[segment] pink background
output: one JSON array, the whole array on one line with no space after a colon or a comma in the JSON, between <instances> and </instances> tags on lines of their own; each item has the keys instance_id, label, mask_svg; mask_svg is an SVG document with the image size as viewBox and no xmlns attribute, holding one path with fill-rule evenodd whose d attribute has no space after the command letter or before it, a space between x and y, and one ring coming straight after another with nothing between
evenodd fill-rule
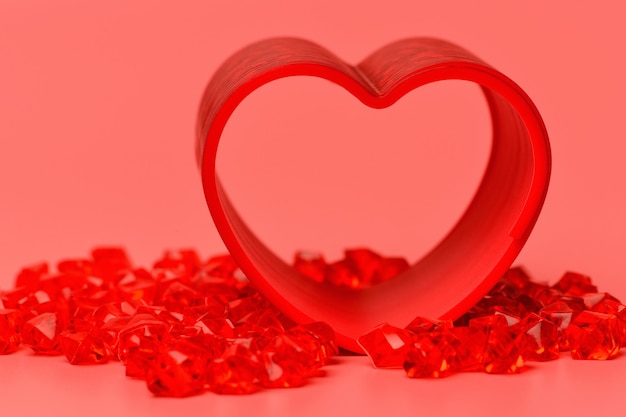
<instances>
[{"instance_id":1,"label":"pink background","mask_svg":"<svg viewBox=\"0 0 626 417\"><path fill-rule=\"evenodd\" d=\"M92 247L105 244L124 245L138 265L150 262L166 248L195 247L204 257L224 250L207 211L193 152L196 109L205 84L222 61L241 46L269 36L300 36L316 41L353 64L387 42L413 36L440 36L466 47L519 83L539 107L550 134L554 160L552 181L546 204L535 230L516 263L525 266L535 278L554 282L567 269L590 274L600 288L626 300L624 237L626 230L624 187L626 172L623 120L625 108L624 11L616 5L593 9L566 2L528 1L519 6L499 1L420 2L387 0L372 7L365 2L319 0L303 6L290 1L109 1L99 6L79 0L23 1L0 0L0 288L8 288L20 267L38 261L85 256ZM335 258L345 246L366 245L387 254L400 254L415 260L445 232L463 208L475 188L488 153L490 125L477 87L453 81L416 90L388 111L370 111L336 87L316 79L292 79L265 86L242 105L225 131L220 165L226 185L250 225L280 254L288 259L296 248L320 249ZM460 375L441 381L411 381L400 372L375 371L363 357L340 358L325 377L297 390L267 391L247 398L207 395L181 401L153 399L141 382L125 380L121 366L71 367L61 358L38 358L23 352L0 359L2 409L10 414L115 415L231 414L316 415L325 410L335 413L437 414L526 415L537 411L581 414L620 406L625 357L606 363L576 362L568 358L538 366L519 376Z\"/></svg>"}]
</instances>

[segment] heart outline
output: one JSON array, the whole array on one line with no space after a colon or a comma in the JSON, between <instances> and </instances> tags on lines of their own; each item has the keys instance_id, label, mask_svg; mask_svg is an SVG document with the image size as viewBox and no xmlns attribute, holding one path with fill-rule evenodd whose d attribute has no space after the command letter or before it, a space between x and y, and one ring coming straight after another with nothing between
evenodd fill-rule
<instances>
[{"instance_id":1,"label":"heart outline","mask_svg":"<svg viewBox=\"0 0 626 417\"><path fill-rule=\"evenodd\" d=\"M276 38L253 43L231 56L216 72L205 90L198 114L196 153L201 172L206 200L216 227L226 246L245 274L270 301L297 322L324 320L336 329L339 345L356 352L362 352L355 340L359 335L384 321L403 326L417 315L442 318L456 318L481 298L515 260L534 226L546 196L551 168L551 159L548 135L538 110L523 90L509 78L459 46L443 40L431 38L411 38L388 44L353 67L317 44L298 38ZM491 112L493 129L493 146L487 169L480 186L465 212L447 236L405 274L377 287L359 292L353 292L306 280L269 250L248 228L235 210L217 176L215 164L220 136L230 116L242 100L259 87L277 79L297 75L323 78L344 88L364 104L373 108L388 108L410 91L432 82L454 79L473 82L481 86Z\"/></svg>"}]
</instances>

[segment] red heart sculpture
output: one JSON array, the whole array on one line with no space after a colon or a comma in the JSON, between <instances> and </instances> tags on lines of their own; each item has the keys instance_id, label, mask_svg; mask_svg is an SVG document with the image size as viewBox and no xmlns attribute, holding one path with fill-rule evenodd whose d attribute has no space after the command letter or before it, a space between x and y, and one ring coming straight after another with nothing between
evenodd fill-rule
<instances>
[{"instance_id":1,"label":"red heart sculpture","mask_svg":"<svg viewBox=\"0 0 626 417\"><path fill-rule=\"evenodd\" d=\"M197 131L197 153L206 199L216 226L228 249L246 275L268 299L296 322L325 321L335 328L340 346L356 352L361 351L355 339L383 321L403 327L417 315L434 318L457 318L481 298L511 265L526 241L536 221L547 192L551 165L548 137L541 116L528 96L514 82L461 47L442 40L426 38L408 39L385 46L354 67L347 64L323 48L306 40L288 38L261 41L239 51L220 67L208 85L201 103ZM427 83L449 79L465 80L479 84L485 94L491 114L493 127L493 145L486 171L478 190L462 217L447 236L406 272L390 281L368 289L353 291L314 282L305 278L270 251L249 229L233 207L219 181L215 168L218 143L224 127L233 111L245 97L260 86L277 79L297 75L303 75L323 78L342 86L366 105L375 108L387 108L408 92Z\"/></svg>"}]
</instances>

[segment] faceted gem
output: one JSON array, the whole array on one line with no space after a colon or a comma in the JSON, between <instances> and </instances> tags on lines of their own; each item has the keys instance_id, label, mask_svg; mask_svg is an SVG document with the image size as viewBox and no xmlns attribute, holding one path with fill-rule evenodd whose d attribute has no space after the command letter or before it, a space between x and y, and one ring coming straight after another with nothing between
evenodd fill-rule
<instances>
[{"instance_id":1,"label":"faceted gem","mask_svg":"<svg viewBox=\"0 0 626 417\"><path fill-rule=\"evenodd\" d=\"M494 315L501 316L505 318L509 327L520 322L520 311L516 308L512 308L508 306L495 306L490 310Z\"/></svg>"},{"instance_id":2,"label":"faceted gem","mask_svg":"<svg viewBox=\"0 0 626 417\"><path fill-rule=\"evenodd\" d=\"M311 352L306 349L306 344L302 345L298 339L286 334L282 334L274 337L262 351L261 356L263 362L265 366L266 372L261 374L260 380L264 387L280 388L293 387L304 385L307 377L316 368L314 364L316 352Z\"/></svg>"},{"instance_id":3,"label":"faceted gem","mask_svg":"<svg viewBox=\"0 0 626 417\"><path fill-rule=\"evenodd\" d=\"M376 272L375 278L372 283L373 284L381 283L389 280L396 277L410 268L410 266L406 259L402 258L395 258L385 257L380 260L379 265Z\"/></svg>"},{"instance_id":4,"label":"faceted gem","mask_svg":"<svg viewBox=\"0 0 626 417\"><path fill-rule=\"evenodd\" d=\"M526 294L531 298L536 301L543 306L547 306L554 303L561 301L560 298L563 294L558 290L539 283L531 282L525 287L524 292Z\"/></svg>"},{"instance_id":5,"label":"faceted gem","mask_svg":"<svg viewBox=\"0 0 626 417\"><path fill-rule=\"evenodd\" d=\"M226 310L225 305L217 301L214 297L210 296L206 296L204 300L204 304L199 306L188 307L183 310L183 313L187 321L195 321L201 316L216 318L222 318L226 315Z\"/></svg>"},{"instance_id":6,"label":"faceted gem","mask_svg":"<svg viewBox=\"0 0 626 417\"><path fill-rule=\"evenodd\" d=\"M542 361L546 361L558 359L560 355L558 344L558 337L557 326L551 322L533 313L531 313L515 326L516 330L519 334L518 339L522 355L525 360Z\"/></svg>"},{"instance_id":7,"label":"faceted gem","mask_svg":"<svg viewBox=\"0 0 626 417\"><path fill-rule=\"evenodd\" d=\"M573 296L581 296L587 293L597 293L597 287L593 285L590 277L574 272L566 272L553 287L566 295Z\"/></svg>"},{"instance_id":8,"label":"faceted gem","mask_svg":"<svg viewBox=\"0 0 626 417\"><path fill-rule=\"evenodd\" d=\"M210 390L220 394L249 394L258 391L261 387L259 377L265 370L265 365L259 361L257 354L253 352L243 344L235 343L223 354L219 357L212 360L207 367L207 376L206 380Z\"/></svg>"},{"instance_id":9,"label":"faceted gem","mask_svg":"<svg viewBox=\"0 0 626 417\"><path fill-rule=\"evenodd\" d=\"M178 397L185 397L201 393L205 390L207 366L209 359L206 352L202 347L188 340L180 340L160 351L156 355L152 365L146 371L146 382L149 390L157 396Z\"/></svg>"},{"instance_id":10,"label":"faceted gem","mask_svg":"<svg viewBox=\"0 0 626 417\"><path fill-rule=\"evenodd\" d=\"M519 317L524 317L531 313L538 313L543 307L542 303L534 299L527 294L523 293L516 297L515 300L518 304Z\"/></svg>"},{"instance_id":11,"label":"faceted gem","mask_svg":"<svg viewBox=\"0 0 626 417\"><path fill-rule=\"evenodd\" d=\"M156 359L160 351L161 345L160 341L149 341L137 340L137 344L128 347L125 352L124 362L125 368L125 375L128 377L142 379L146 378L148 371L156 366Z\"/></svg>"},{"instance_id":12,"label":"faceted gem","mask_svg":"<svg viewBox=\"0 0 626 417\"><path fill-rule=\"evenodd\" d=\"M559 297L560 302L562 302L568 305L575 313L576 314L586 309L585 303L583 298L576 296L564 296L566 295Z\"/></svg>"},{"instance_id":13,"label":"faceted gem","mask_svg":"<svg viewBox=\"0 0 626 417\"><path fill-rule=\"evenodd\" d=\"M354 269L350 265L346 260L339 260L341 261L334 262L328 265L326 272L326 278L328 282L336 286L346 287L353 289L361 289L364 285L364 281Z\"/></svg>"},{"instance_id":14,"label":"faceted gem","mask_svg":"<svg viewBox=\"0 0 626 417\"><path fill-rule=\"evenodd\" d=\"M108 362L112 355L110 351L102 339L97 337L97 333L91 330L65 330L59 335L60 349L72 365L91 364L100 364Z\"/></svg>"},{"instance_id":15,"label":"faceted gem","mask_svg":"<svg viewBox=\"0 0 626 417\"><path fill-rule=\"evenodd\" d=\"M134 306L127 302L122 302L118 303L109 303L95 309L90 319L93 324L97 327L101 327L110 320L122 317L130 317L136 314L137 308Z\"/></svg>"},{"instance_id":16,"label":"faceted gem","mask_svg":"<svg viewBox=\"0 0 626 417\"><path fill-rule=\"evenodd\" d=\"M510 297L503 295L486 295L483 299L478 302L476 306L481 309L485 311L489 315L494 313L496 309L502 312L506 310L510 315L519 316L520 314L520 307L518 302L514 299Z\"/></svg>"},{"instance_id":17,"label":"faceted gem","mask_svg":"<svg viewBox=\"0 0 626 417\"><path fill-rule=\"evenodd\" d=\"M95 275L95 267L93 261L89 259L66 259L57 263L56 268L59 273L64 274L74 275L81 276L91 276Z\"/></svg>"},{"instance_id":18,"label":"faceted gem","mask_svg":"<svg viewBox=\"0 0 626 417\"><path fill-rule=\"evenodd\" d=\"M15 288L24 287L30 289L36 288L42 278L46 276L49 272L48 263L39 263L24 268L19 272L16 278L15 283Z\"/></svg>"},{"instance_id":19,"label":"faceted gem","mask_svg":"<svg viewBox=\"0 0 626 417\"><path fill-rule=\"evenodd\" d=\"M503 276L500 281L505 283L510 286L516 288L520 290L524 289L531 281L530 277L524 269L520 267L515 267L509 269Z\"/></svg>"},{"instance_id":20,"label":"faceted gem","mask_svg":"<svg viewBox=\"0 0 626 417\"><path fill-rule=\"evenodd\" d=\"M377 281L377 274L382 258L382 256L368 249L350 249L344 251L346 265L355 272L362 284L362 286L369 286L373 284Z\"/></svg>"},{"instance_id":21,"label":"faceted gem","mask_svg":"<svg viewBox=\"0 0 626 417\"><path fill-rule=\"evenodd\" d=\"M96 274L104 278L108 281L115 280L117 276L127 271L132 269L132 265L125 250L119 247L100 247L92 250L91 255L93 259Z\"/></svg>"},{"instance_id":22,"label":"faceted gem","mask_svg":"<svg viewBox=\"0 0 626 417\"><path fill-rule=\"evenodd\" d=\"M452 327L452 323L448 321L445 322L433 320L419 316L418 316L409 323L405 328L407 330L411 333L416 334L425 333Z\"/></svg>"},{"instance_id":23,"label":"faceted gem","mask_svg":"<svg viewBox=\"0 0 626 417\"><path fill-rule=\"evenodd\" d=\"M563 302L557 302L547 306L540 310L539 315L544 318L555 324L557 328L559 350L564 351L569 350L569 343L565 333L575 314L573 309L567 304Z\"/></svg>"},{"instance_id":24,"label":"faceted gem","mask_svg":"<svg viewBox=\"0 0 626 417\"><path fill-rule=\"evenodd\" d=\"M486 372L499 374L503 373L507 374L520 372L523 368L525 364L519 345L515 342L516 334L511 328L499 328L493 330L489 333L487 345L482 356L482 363Z\"/></svg>"},{"instance_id":25,"label":"faceted gem","mask_svg":"<svg viewBox=\"0 0 626 417\"><path fill-rule=\"evenodd\" d=\"M202 329L202 332L205 334L215 335L220 336L226 338L235 338L235 332L233 323L229 319L221 317L215 318L208 314L200 317L196 322L195 325Z\"/></svg>"},{"instance_id":26,"label":"faceted gem","mask_svg":"<svg viewBox=\"0 0 626 417\"><path fill-rule=\"evenodd\" d=\"M618 354L620 346L620 331L617 318L613 315L588 311L584 311L579 314L571 323L566 332L569 343L571 354L574 359L590 359L601 360L612 359Z\"/></svg>"},{"instance_id":27,"label":"faceted gem","mask_svg":"<svg viewBox=\"0 0 626 417\"><path fill-rule=\"evenodd\" d=\"M21 333L23 320L23 316L20 311L11 309L0 309L0 355L8 354L14 352L18 349L21 342Z\"/></svg>"},{"instance_id":28,"label":"faceted gem","mask_svg":"<svg viewBox=\"0 0 626 417\"><path fill-rule=\"evenodd\" d=\"M192 274L199 270L201 263L200 258L195 250L191 249L184 249L180 250L172 250L166 251L162 258L155 262L153 269L168 269L181 271L182 274Z\"/></svg>"},{"instance_id":29,"label":"faceted gem","mask_svg":"<svg viewBox=\"0 0 626 417\"><path fill-rule=\"evenodd\" d=\"M144 269L134 269L118 275L119 281L117 284L117 288L124 299L130 302L143 302L147 304L153 304L154 302L157 290L157 284L151 273Z\"/></svg>"},{"instance_id":30,"label":"faceted gem","mask_svg":"<svg viewBox=\"0 0 626 417\"><path fill-rule=\"evenodd\" d=\"M315 339L319 341L320 345L322 360L322 365L327 363L330 358L337 355L339 351L336 341L336 335L331 326L324 322L313 322L302 324L291 329L288 331L292 332L300 328L312 335Z\"/></svg>"},{"instance_id":31,"label":"faceted gem","mask_svg":"<svg viewBox=\"0 0 626 417\"><path fill-rule=\"evenodd\" d=\"M270 338L285 332L285 330L282 324L279 320L276 313L271 309L266 309L262 310L258 310L251 313L240 320L235 328L236 335L240 337L245 337L246 334L252 332L265 337Z\"/></svg>"},{"instance_id":32,"label":"faceted gem","mask_svg":"<svg viewBox=\"0 0 626 417\"><path fill-rule=\"evenodd\" d=\"M157 301L157 305L162 305L169 310L182 312L186 308L204 305L206 298L203 294L188 286L179 282L173 281L167 288L162 295L161 299Z\"/></svg>"},{"instance_id":33,"label":"faceted gem","mask_svg":"<svg viewBox=\"0 0 626 417\"><path fill-rule=\"evenodd\" d=\"M141 345L143 350L154 350L154 346L162 341L168 333L170 328L169 324L163 321L159 320L148 314L139 314L132 318L119 333L116 353L118 358L121 362L125 363L129 352Z\"/></svg>"},{"instance_id":34,"label":"faceted gem","mask_svg":"<svg viewBox=\"0 0 626 417\"><path fill-rule=\"evenodd\" d=\"M214 277L227 278L232 277L235 271L239 268L233 258L229 255L219 255L211 258L206 262L202 266L203 273Z\"/></svg>"},{"instance_id":35,"label":"faceted gem","mask_svg":"<svg viewBox=\"0 0 626 417\"><path fill-rule=\"evenodd\" d=\"M234 323L242 322L245 321L246 317L258 310L270 307L266 300L258 294L255 294L250 296L240 298L229 302L226 306L228 318Z\"/></svg>"},{"instance_id":36,"label":"faceted gem","mask_svg":"<svg viewBox=\"0 0 626 417\"><path fill-rule=\"evenodd\" d=\"M315 281L320 283L325 281L325 271L327 264L323 257L318 253L300 251L295 254L293 265L294 269L295 269L305 276Z\"/></svg>"},{"instance_id":37,"label":"faceted gem","mask_svg":"<svg viewBox=\"0 0 626 417\"><path fill-rule=\"evenodd\" d=\"M461 370L460 363L457 357L457 352L455 347L459 347L461 342L451 333L445 330L438 332L423 332L416 335L415 341L408 350L404 360L403 367L407 375L411 378L440 378L445 377L455 371Z\"/></svg>"},{"instance_id":38,"label":"faceted gem","mask_svg":"<svg viewBox=\"0 0 626 417\"><path fill-rule=\"evenodd\" d=\"M615 301L614 297L608 296L609 297L604 297L599 301L594 304L590 310L601 313L615 315L617 320L617 325L621 342L621 347L626 347L626 305L622 304L618 301Z\"/></svg>"},{"instance_id":39,"label":"faceted gem","mask_svg":"<svg viewBox=\"0 0 626 417\"><path fill-rule=\"evenodd\" d=\"M496 328L508 327L509 323L507 319L504 315L497 315L493 315L483 316L472 319L469 324L470 327L483 330L484 333L487 334Z\"/></svg>"},{"instance_id":40,"label":"faceted gem","mask_svg":"<svg viewBox=\"0 0 626 417\"><path fill-rule=\"evenodd\" d=\"M119 334L128 324L131 320L133 316L122 316L118 317L108 317L105 323L99 324L93 323L99 339L102 339L108 348L113 352L115 361L119 359L117 355L117 349L119 342Z\"/></svg>"},{"instance_id":41,"label":"faceted gem","mask_svg":"<svg viewBox=\"0 0 626 417\"><path fill-rule=\"evenodd\" d=\"M455 327L444 330L448 332L454 337L451 342L455 350L454 370L465 371L482 371L483 367L481 363L485 346L487 342L487 335L478 327L471 327L465 326L463 327Z\"/></svg>"},{"instance_id":42,"label":"faceted gem","mask_svg":"<svg viewBox=\"0 0 626 417\"><path fill-rule=\"evenodd\" d=\"M609 312L607 311L599 311L605 309L610 309L612 305L614 311L617 306L621 304L621 302L610 294L605 292L600 293L590 293L586 294L582 297L584 304L585 308L589 310L601 312Z\"/></svg>"},{"instance_id":43,"label":"faceted gem","mask_svg":"<svg viewBox=\"0 0 626 417\"><path fill-rule=\"evenodd\" d=\"M24 323L22 334L22 343L26 346L30 347L36 354L57 355L61 353L59 343L59 335L62 330L62 326L55 313L50 312L43 313L32 318Z\"/></svg>"},{"instance_id":44,"label":"faceted gem","mask_svg":"<svg viewBox=\"0 0 626 417\"><path fill-rule=\"evenodd\" d=\"M470 321L470 330L480 331L486 338L486 340L482 351L479 355L479 362L483 365L484 369L487 373L507 374L520 372L524 366L524 360L521 353L520 348L516 341L517 334L509 325L507 319L502 315L493 315L474 319Z\"/></svg>"},{"instance_id":45,"label":"faceted gem","mask_svg":"<svg viewBox=\"0 0 626 417\"><path fill-rule=\"evenodd\" d=\"M357 342L369 357L374 367L381 368L399 368L403 366L405 356L412 343L412 339L411 334L407 330L395 327L385 323L378 326L370 332L358 338Z\"/></svg>"}]
</instances>

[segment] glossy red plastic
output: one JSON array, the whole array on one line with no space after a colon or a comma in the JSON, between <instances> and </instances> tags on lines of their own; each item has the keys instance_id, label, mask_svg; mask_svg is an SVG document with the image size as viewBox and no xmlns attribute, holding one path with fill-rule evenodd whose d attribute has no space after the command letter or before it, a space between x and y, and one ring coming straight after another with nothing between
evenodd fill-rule
<instances>
[{"instance_id":1,"label":"glossy red plastic","mask_svg":"<svg viewBox=\"0 0 626 417\"><path fill-rule=\"evenodd\" d=\"M200 107L197 129L197 153L206 199L215 224L228 249L248 277L266 297L297 322L324 321L332 325L342 347L357 352L362 352L355 339L384 321L403 327L416 316L449 319L458 317L482 297L514 261L531 232L543 204L548 187L551 165L548 136L539 112L524 91L510 79L463 48L440 39L420 38L402 40L383 47L355 66L347 64L324 48L306 40L291 38L279 38L257 42L235 53L219 68L206 88ZM216 172L216 159L219 140L228 119L243 99L262 85L281 78L301 75L323 78L341 86L370 108L386 108L414 89L426 84L443 80L464 80L478 84L485 95L491 115L493 130L492 150L483 179L473 199L455 226L434 248L407 271L392 280L368 289L353 291L314 282L305 278L273 253L252 233L229 200Z\"/></svg>"}]
</instances>

